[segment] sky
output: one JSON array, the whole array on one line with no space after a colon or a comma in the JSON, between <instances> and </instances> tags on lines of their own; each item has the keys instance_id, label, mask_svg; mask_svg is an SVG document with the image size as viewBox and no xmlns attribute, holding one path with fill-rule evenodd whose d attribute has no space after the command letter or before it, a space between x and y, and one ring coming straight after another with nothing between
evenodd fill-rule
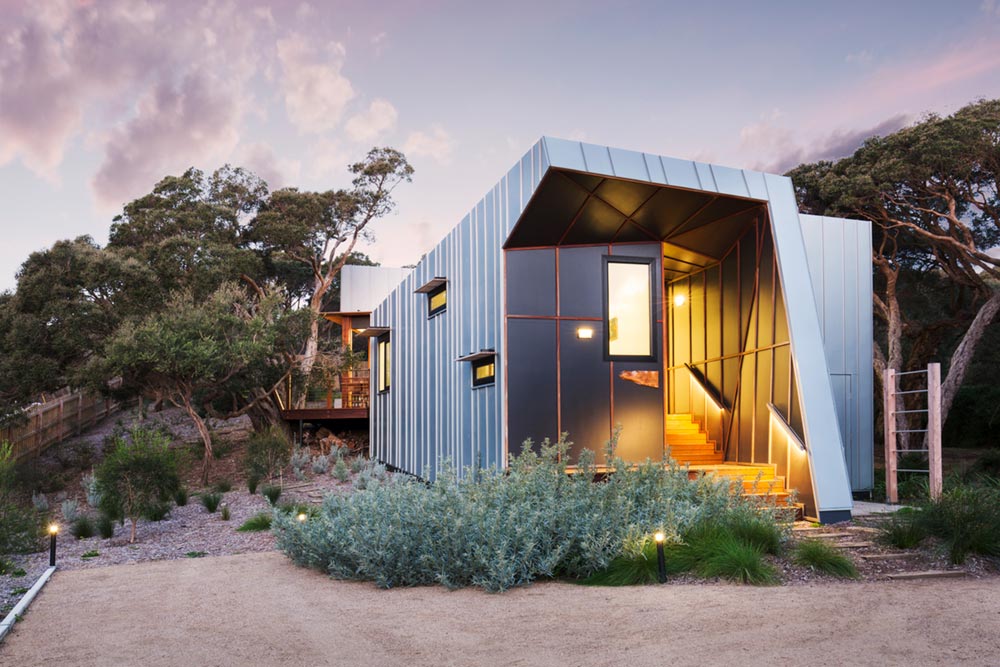
<instances>
[{"instance_id":1,"label":"sky","mask_svg":"<svg viewBox=\"0 0 1000 667\"><path fill-rule=\"evenodd\" d=\"M930 113L947 114L976 99L1000 97L1000 0L732 1L711 2L546 0L493 2L428 0L351 2L342 0L0 0L0 290L13 288L17 270L29 253L84 234L104 244L111 221L127 202L150 191L158 180L193 166L209 172L227 163L252 169L272 186L320 190L349 186L347 167L376 145L402 149L416 170L412 181L396 190L397 210L372 228L378 241L366 251L386 266L412 264L446 234L540 136L546 135L734 166L782 172L802 162L848 156L867 136L887 134Z\"/></svg>"}]
</instances>

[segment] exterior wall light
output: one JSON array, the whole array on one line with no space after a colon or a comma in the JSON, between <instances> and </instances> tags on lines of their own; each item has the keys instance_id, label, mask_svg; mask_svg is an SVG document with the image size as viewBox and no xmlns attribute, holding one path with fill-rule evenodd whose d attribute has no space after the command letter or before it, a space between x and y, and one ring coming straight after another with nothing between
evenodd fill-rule
<instances>
[{"instance_id":1,"label":"exterior wall light","mask_svg":"<svg viewBox=\"0 0 1000 667\"><path fill-rule=\"evenodd\" d=\"M56 523L49 524L48 530L50 537L50 551L49 566L54 567L56 563L56 543L59 527Z\"/></svg>"},{"instance_id":2,"label":"exterior wall light","mask_svg":"<svg viewBox=\"0 0 1000 667\"><path fill-rule=\"evenodd\" d=\"M682 293L676 293L673 298L673 303L675 307L681 307L685 305L686 301L686 296Z\"/></svg>"},{"instance_id":3,"label":"exterior wall light","mask_svg":"<svg viewBox=\"0 0 1000 667\"><path fill-rule=\"evenodd\" d=\"M658 579L660 583L665 583L667 579L664 548L665 534L661 531L659 531L654 534L654 541L656 545L658 566Z\"/></svg>"},{"instance_id":4,"label":"exterior wall light","mask_svg":"<svg viewBox=\"0 0 1000 667\"><path fill-rule=\"evenodd\" d=\"M577 328L576 333L578 339L592 339L594 334L594 328L587 326L582 326Z\"/></svg>"}]
</instances>

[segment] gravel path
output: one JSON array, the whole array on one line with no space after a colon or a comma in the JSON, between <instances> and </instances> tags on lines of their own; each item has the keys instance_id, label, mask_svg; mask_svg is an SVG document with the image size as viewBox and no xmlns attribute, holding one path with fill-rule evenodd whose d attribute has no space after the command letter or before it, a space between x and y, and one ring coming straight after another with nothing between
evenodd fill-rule
<instances>
[{"instance_id":1,"label":"gravel path","mask_svg":"<svg viewBox=\"0 0 1000 667\"><path fill-rule=\"evenodd\" d=\"M756 588L719 585L594 588L549 582L493 596L470 588L454 592L435 587L382 591L369 584L332 581L313 571L297 568L277 552L145 563L92 570L58 571L4 646L0 646L0 665L359 665L418 667L422 665L626 665L640 666L728 664L751 665L799 664L820 665L995 665L1000 651L1000 635L993 631L1000 613L1000 579L958 580Z\"/></svg>"}]
</instances>

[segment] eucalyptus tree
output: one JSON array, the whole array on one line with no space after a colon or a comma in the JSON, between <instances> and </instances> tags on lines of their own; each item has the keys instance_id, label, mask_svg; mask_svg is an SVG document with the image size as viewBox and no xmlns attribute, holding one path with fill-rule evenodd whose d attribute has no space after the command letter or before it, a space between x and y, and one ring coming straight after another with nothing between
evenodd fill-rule
<instances>
[{"instance_id":1,"label":"eucalyptus tree","mask_svg":"<svg viewBox=\"0 0 1000 667\"><path fill-rule=\"evenodd\" d=\"M299 366L303 376L308 377L319 353L320 316L338 274L354 251L359 241L372 241L374 236L370 227L375 221L388 215L395 207L393 192L399 184L411 180L413 169L401 152L391 148L374 148L362 160L348 167L354 176L351 188L314 192L288 188L273 192L249 225L247 237L273 262L305 269L309 282L302 286L302 299L312 316L309 332L299 359Z\"/></svg>"},{"instance_id":2,"label":"eucalyptus tree","mask_svg":"<svg viewBox=\"0 0 1000 667\"><path fill-rule=\"evenodd\" d=\"M945 418L967 372L977 346L1000 308L1000 259L989 252L1000 243L1000 199L998 195L998 173L1000 169L1000 100L981 100L945 117L934 115L886 137L869 139L854 155L841 160L800 166L791 172L803 207L813 212L861 217L873 221L877 235L873 260L880 277L880 292L874 295L875 312L886 323L887 335L885 350L876 347L876 372L880 373L887 366L901 368L908 317L901 311L900 270L931 268L946 277L955 290L972 292L976 298L972 316L951 356L942 388L942 411Z\"/></svg>"},{"instance_id":3,"label":"eucalyptus tree","mask_svg":"<svg viewBox=\"0 0 1000 667\"><path fill-rule=\"evenodd\" d=\"M202 480L207 483L213 452L211 435L206 423L207 416L231 417L247 413L269 397L288 376L290 360L301 341L301 318L283 308L281 295L250 293L233 283L225 283L204 299L187 290L175 293L164 308L138 321L123 323L108 341L101 358L92 361L90 371L91 378L121 377L124 390L152 392L184 410L199 434L204 446Z\"/></svg>"}]
</instances>

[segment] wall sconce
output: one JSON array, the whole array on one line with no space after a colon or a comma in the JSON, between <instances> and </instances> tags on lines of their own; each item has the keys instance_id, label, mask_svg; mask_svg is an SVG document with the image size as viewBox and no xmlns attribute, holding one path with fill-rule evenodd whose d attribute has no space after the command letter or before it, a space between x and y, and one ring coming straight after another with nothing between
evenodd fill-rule
<instances>
[{"instance_id":1,"label":"wall sconce","mask_svg":"<svg viewBox=\"0 0 1000 667\"><path fill-rule=\"evenodd\" d=\"M686 301L686 296L682 293L676 293L673 298L673 303L675 307L681 307L685 305Z\"/></svg>"},{"instance_id":2,"label":"wall sconce","mask_svg":"<svg viewBox=\"0 0 1000 667\"><path fill-rule=\"evenodd\" d=\"M594 330L592 327L586 326L582 326L577 328L576 333L577 338L585 340L593 338Z\"/></svg>"}]
</instances>

